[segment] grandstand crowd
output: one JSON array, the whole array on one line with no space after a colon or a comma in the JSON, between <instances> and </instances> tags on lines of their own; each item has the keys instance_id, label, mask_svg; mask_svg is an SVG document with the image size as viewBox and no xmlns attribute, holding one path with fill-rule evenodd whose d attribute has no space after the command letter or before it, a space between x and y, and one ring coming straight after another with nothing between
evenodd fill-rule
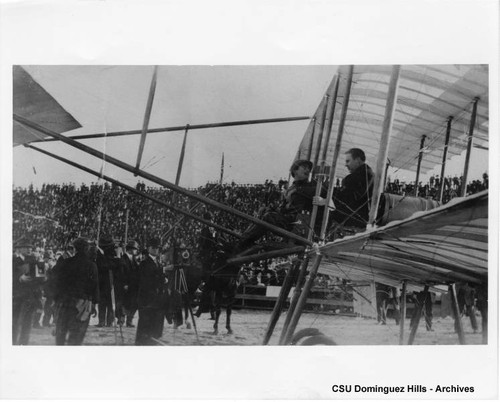
<instances>
[{"instance_id":1,"label":"grandstand crowd","mask_svg":"<svg viewBox=\"0 0 500 402\"><path fill-rule=\"evenodd\" d=\"M73 184L44 184L39 190L32 187L13 189L13 242L26 238L33 244L41 249L47 248L62 250L75 239L81 235L95 240L102 233L110 234L118 240L135 239L142 245L151 237L163 238L174 225L176 229L175 236L177 243L196 252L202 223L186 218L179 223L180 215L158 204L130 193L126 190L106 182L77 187ZM277 183L267 179L263 184L225 184L209 183L192 191L194 191L250 215L257 216L263 208L277 206L288 182L282 179ZM139 181L137 189L165 202L184 209L190 209L197 203L185 196L176 194L168 189L147 186ZM249 223L224 211L210 210L213 222L241 233ZM414 195L414 184L389 179L386 185L386 192L401 195ZM445 180L443 204L460 194L461 178L448 176ZM427 184L420 183L418 193L420 197L437 199L440 185L439 177L432 177ZM467 195L472 194L488 188L488 175L484 173L483 181L475 180L467 184ZM200 215L206 211L206 207L200 205L194 213ZM170 235L165 244L166 247L174 241Z\"/></svg>"}]
</instances>

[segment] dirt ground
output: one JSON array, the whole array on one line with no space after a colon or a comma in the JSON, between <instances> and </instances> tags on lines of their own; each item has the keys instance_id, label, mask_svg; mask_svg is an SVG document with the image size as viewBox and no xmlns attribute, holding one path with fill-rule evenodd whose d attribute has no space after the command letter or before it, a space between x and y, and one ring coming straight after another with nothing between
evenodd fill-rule
<instances>
[{"instance_id":1,"label":"dirt ground","mask_svg":"<svg viewBox=\"0 0 500 402\"><path fill-rule=\"evenodd\" d=\"M227 334L225 327L225 312L221 317L218 336L213 334L213 322L207 313L196 319L197 335L192 326L190 330L184 325L176 329L166 321L161 343L165 345L176 346L191 346L195 345L208 346L238 345L245 346L262 344L265 332L271 313L270 311L245 310L234 310L232 316L232 324L233 334ZM303 313L296 330L309 327L316 328L335 341L339 345L399 345L399 329L394 320L388 320L387 325L379 325L376 320L356 317L310 313ZM425 324L422 319L413 344L417 345L459 345L458 337L454 330L454 323L451 317L442 318L438 317L433 319L433 331L426 331ZM83 345L100 345L104 346L125 345L134 345L136 328L123 327L121 333L119 329L114 327L102 328L95 327L96 319L92 318ZM30 345L55 345L52 328L31 329ZM468 317L462 319L467 344L482 344L482 337L480 330L474 334ZM284 314L282 314L269 344L277 345L284 319ZM409 334L409 318L405 326L405 344ZM481 325L481 320L478 316L478 324Z\"/></svg>"}]
</instances>

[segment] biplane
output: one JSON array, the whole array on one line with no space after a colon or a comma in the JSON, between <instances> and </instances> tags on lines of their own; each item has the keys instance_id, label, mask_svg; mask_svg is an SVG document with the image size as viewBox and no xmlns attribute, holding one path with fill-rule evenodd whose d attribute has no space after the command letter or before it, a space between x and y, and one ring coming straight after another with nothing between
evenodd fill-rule
<instances>
[{"instance_id":1,"label":"biplane","mask_svg":"<svg viewBox=\"0 0 500 402\"><path fill-rule=\"evenodd\" d=\"M157 81L157 67L152 73L142 129L70 136L64 134L81 127L80 123L22 67L16 65L13 70L14 87L13 142L37 151L124 188L135 194L157 203L181 215L198 221L238 239L242 234L198 216L193 209L189 210L169 204L120 181L41 147L36 144L58 141L136 176L150 181L212 208L220 210L260 226L277 235L295 242L294 247L233 259L233 263L290 255L296 255L270 319L263 344L268 344L293 282L297 282L280 339L280 344L290 344L315 276L319 272L351 280L368 280L394 287L402 285L404 301L406 290L448 285L456 303L455 283L465 281L484 287L488 285L488 190L466 197L466 185L462 186L460 198L434 209L400 212L401 199L387 198L385 202L384 221L376 220L389 167L416 171L415 184L418 189L419 176L441 165L441 184L439 199L443 195L446 163L451 157L467 151L462 183L467 183L472 146L488 150L488 67L483 65L379 66L340 66L313 115L156 128L149 128ZM179 185L188 131L196 129L285 122L308 121L308 127L293 159L310 159L319 183L328 182L331 198L335 178L345 176L340 159L347 149L357 146L364 149L368 160L375 168L374 194L366 231L327 242L328 213L324 214L320 233L313 234L311 230L306 238L244 213ZM175 183L148 172L141 166L145 143L152 132L185 131ZM120 137L140 134L140 142L135 165L85 144L86 139ZM463 331L459 325L459 343L465 343ZM400 328L400 339L403 344L404 318ZM317 211L313 209L310 219L314 221ZM314 243L313 235L320 240Z\"/></svg>"}]
</instances>

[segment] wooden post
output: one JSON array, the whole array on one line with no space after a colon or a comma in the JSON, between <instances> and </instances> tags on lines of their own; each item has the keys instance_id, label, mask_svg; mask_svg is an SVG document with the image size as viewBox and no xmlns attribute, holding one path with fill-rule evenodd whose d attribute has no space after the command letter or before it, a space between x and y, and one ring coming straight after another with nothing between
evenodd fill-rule
<instances>
[{"instance_id":1,"label":"wooden post","mask_svg":"<svg viewBox=\"0 0 500 402\"><path fill-rule=\"evenodd\" d=\"M270 320L266 329L264 339L262 345L267 345L268 344L285 303L289 293L292 285L298 274L300 265L301 265L300 260L299 260L292 263L289 269L282 285L280 291L279 295L272 312Z\"/></svg>"},{"instance_id":2,"label":"wooden post","mask_svg":"<svg viewBox=\"0 0 500 402\"><path fill-rule=\"evenodd\" d=\"M335 174L336 172L336 167L340 151L349 102L352 83L354 66L349 66L349 67L345 92L338 129L336 141L330 169L329 181L329 185L327 193L326 202L320 234L320 240L324 241L327 228L329 213L328 205L333 195ZM337 93L336 90L333 102L336 103Z\"/></svg>"},{"instance_id":3,"label":"wooden post","mask_svg":"<svg viewBox=\"0 0 500 402\"><path fill-rule=\"evenodd\" d=\"M285 319L279 341L279 344L282 345L285 339L286 333L299 298L301 289L306 275L307 269L309 262L309 257L307 254L302 262L297 280L295 287Z\"/></svg>"},{"instance_id":4,"label":"wooden post","mask_svg":"<svg viewBox=\"0 0 500 402\"><path fill-rule=\"evenodd\" d=\"M439 197L438 199L439 203L442 203L443 196L444 192L444 188L445 170L449 143L451 131L451 125L453 118L451 115L448 119L447 124L447 128L443 153L442 163L441 170L440 178Z\"/></svg>"},{"instance_id":5,"label":"wooden post","mask_svg":"<svg viewBox=\"0 0 500 402\"><path fill-rule=\"evenodd\" d=\"M406 313L406 297L407 283L405 279L402 284L401 301L401 312L400 325L400 329L399 344L402 345L404 344L404 332Z\"/></svg>"},{"instance_id":6,"label":"wooden post","mask_svg":"<svg viewBox=\"0 0 500 402\"><path fill-rule=\"evenodd\" d=\"M152 109L155 92L156 86L157 77L157 73L158 67L155 65L152 78L150 88L149 94L146 107L141 136L138 154L137 156L136 169L137 171L140 167L140 163L142 158L145 142L146 136L148 129L150 117Z\"/></svg>"},{"instance_id":7,"label":"wooden post","mask_svg":"<svg viewBox=\"0 0 500 402\"><path fill-rule=\"evenodd\" d=\"M393 116L397 102L397 98L399 83L400 71L401 69L399 65L395 65L393 68L390 79L384 118L379 149L375 174L373 191L368 221L369 225L375 225L380 196L382 194L383 190L384 181L382 177L387 160L390 140L392 130Z\"/></svg>"},{"instance_id":8,"label":"wooden post","mask_svg":"<svg viewBox=\"0 0 500 402\"><path fill-rule=\"evenodd\" d=\"M79 142L48 129L18 115L13 114L14 120L26 126L42 133L58 139L65 143L112 164L130 172L134 173L146 179L170 189L187 197L201 201L205 204L207 204L256 224L267 229L272 232L286 238L295 240L299 243L311 246L311 242L299 235L285 230L249 215L241 212L224 204L183 188L165 180L139 169L139 170L128 164Z\"/></svg>"},{"instance_id":9,"label":"wooden post","mask_svg":"<svg viewBox=\"0 0 500 402\"><path fill-rule=\"evenodd\" d=\"M312 150L314 141L314 137L316 125L316 117L313 117L312 120L312 130L310 139L309 144L308 150L307 157L306 159L310 161L312 156Z\"/></svg>"},{"instance_id":10,"label":"wooden post","mask_svg":"<svg viewBox=\"0 0 500 402\"><path fill-rule=\"evenodd\" d=\"M464 171L461 189L461 197L466 197L467 180L469 168L469 164L471 151L473 142L473 136L476 119L477 110L477 106L479 99L477 96L474 100L469 129L468 138L467 148L465 162Z\"/></svg>"},{"instance_id":11,"label":"wooden post","mask_svg":"<svg viewBox=\"0 0 500 402\"><path fill-rule=\"evenodd\" d=\"M417 166L415 183L415 187L414 196L418 197L419 178L420 174L421 164L422 159L424 150L424 146L426 137L426 135L422 135L421 140Z\"/></svg>"},{"instance_id":12,"label":"wooden post","mask_svg":"<svg viewBox=\"0 0 500 402\"><path fill-rule=\"evenodd\" d=\"M190 212L183 210L156 198L155 198L147 193L142 192L117 180L92 170L88 168L49 152L27 144L25 146L45 154L93 175L102 178L107 181L117 185L129 191L130 192L150 200L171 210L198 221L206 225L213 227L222 231L240 240L241 235L222 226L214 223L208 220L206 220L195 215ZM143 245L145 242L145 234L144 232L143 241Z\"/></svg>"},{"instance_id":13,"label":"wooden post","mask_svg":"<svg viewBox=\"0 0 500 402\"><path fill-rule=\"evenodd\" d=\"M455 318L455 327L457 331L460 345L464 345L466 344L463 327L459 310L456 290L455 285L454 283L453 283L449 285L449 291L451 295L452 300L452 307Z\"/></svg>"},{"instance_id":14,"label":"wooden post","mask_svg":"<svg viewBox=\"0 0 500 402\"><path fill-rule=\"evenodd\" d=\"M308 278L303 290L300 295L297 305L295 309L283 341L285 345L289 344L293 336L294 332L296 328L301 315L303 309L306 304L309 293L312 287L320 264L322 259L322 254L317 253Z\"/></svg>"}]
</instances>

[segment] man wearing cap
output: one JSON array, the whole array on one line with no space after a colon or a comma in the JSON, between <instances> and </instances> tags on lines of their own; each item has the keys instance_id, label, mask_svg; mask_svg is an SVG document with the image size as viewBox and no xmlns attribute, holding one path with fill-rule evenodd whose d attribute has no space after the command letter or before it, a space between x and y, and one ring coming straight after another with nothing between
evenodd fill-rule
<instances>
[{"instance_id":1,"label":"man wearing cap","mask_svg":"<svg viewBox=\"0 0 500 402\"><path fill-rule=\"evenodd\" d=\"M124 296L123 303L126 313L126 327L134 327L133 322L134 315L137 310L137 297L139 276L138 265L136 259L139 248L138 242L131 240L126 244L125 251L121 258L122 268L124 276Z\"/></svg>"},{"instance_id":2,"label":"man wearing cap","mask_svg":"<svg viewBox=\"0 0 500 402\"><path fill-rule=\"evenodd\" d=\"M313 201L316 191L316 183L314 180L310 181L309 178L312 168L312 162L305 160L296 160L290 168L290 172L294 180L293 184L287 189L278 211L266 211L261 219L276 226L283 228L289 231L293 230L299 214L311 212L313 207ZM242 234L242 238L236 248L236 252L241 251L248 247L265 234L267 230L261 226L253 224ZM321 222L322 208L318 212L317 222ZM320 194L325 195L327 189L323 188Z\"/></svg>"},{"instance_id":3,"label":"man wearing cap","mask_svg":"<svg viewBox=\"0 0 500 402\"><path fill-rule=\"evenodd\" d=\"M33 320L37 307L41 302L41 285L45 278L37 278L35 273L37 261L32 252L33 246L29 241L23 240L15 246L15 253L13 257L13 274L12 278L13 282L12 292L12 341L14 345L28 345Z\"/></svg>"},{"instance_id":4,"label":"man wearing cap","mask_svg":"<svg viewBox=\"0 0 500 402\"><path fill-rule=\"evenodd\" d=\"M149 241L147 257L141 263L139 267L139 284L137 301L138 305L139 316L136 335L135 345L156 345L155 339L161 338L163 331L165 310L166 284L166 278L159 263L161 244L159 238L154 238Z\"/></svg>"},{"instance_id":5,"label":"man wearing cap","mask_svg":"<svg viewBox=\"0 0 500 402\"><path fill-rule=\"evenodd\" d=\"M99 283L97 265L89 258L89 240L85 238L77 238L73 244L76 252L74 256L64 260L58 265L57 270L54 274L55 278L55 282L54 297L56 301L58 310L56 322L56 345L82 345L89 323L91 314L95 316L95 306L99 300Z\"/></svg>"}]
</instances>

